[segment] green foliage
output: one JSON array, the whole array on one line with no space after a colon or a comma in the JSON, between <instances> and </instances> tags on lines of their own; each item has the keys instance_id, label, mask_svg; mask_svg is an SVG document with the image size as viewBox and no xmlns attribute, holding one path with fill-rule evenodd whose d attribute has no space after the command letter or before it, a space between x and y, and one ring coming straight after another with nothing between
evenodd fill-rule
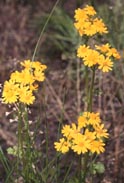
<instances>
[{"instance_id":1,"label":"green foliage","mask_svg":"<svg viewBox=\"0 0 124 183\"><path fill-rule=\"evenodd\" d=\"M73 58L75 58L75 52L81 39L79 36L79 35L74 26L72 18L62 9L58 7L57 6L54 13L50 19L49 23L47 26L46 33L46 37L47 47L49 48L49 52L50 50L54 51L53 50L58 52L61 53L62 59ZM44 16L40 18L40 17L36 20L35 21L36 26L39 26L41 30L49 15L50 14L44 14ZM42 18L42 22L41 24L41 20Z\"/></svg>"},{"instance_id":2,"label":"green foliage","mask_svg":"<svg viewBox=\"0 0 124 183\"><path fill-rule=\"evenodd\" d=\"M99 6L98 9L100 13L100 15L101 15L108 26L109 32L107 36L107 41L108 39L111 44L112 45L117 48L121 50L124 48L124 23L123 25L124 19L124 4L123 0L121 3L121 0L116 0L118 1L113 2L112 6L108 6L107 4L102 4L102 6Z\"/></svg>"},{"instance_id":3,"label":"green foliage","mask_svg":"<svg viewBox=\"0 0 124 183\"><path fill-rule=\"evenodd\" d=\"M94 163L92 167L92 170L93 174L98 174L96 173L100 174L104 173L105 169L104 164L100 162L96 162L98 163Z\"/></svg>"}]
</instances>

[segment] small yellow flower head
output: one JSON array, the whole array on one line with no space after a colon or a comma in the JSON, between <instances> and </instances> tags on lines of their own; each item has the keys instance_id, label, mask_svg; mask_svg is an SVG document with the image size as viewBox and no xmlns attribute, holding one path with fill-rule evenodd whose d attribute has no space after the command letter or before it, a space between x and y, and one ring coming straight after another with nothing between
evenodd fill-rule
<instances>
[{"instance_id":1,"label":"small yellow flower head","mask_svg":"<svg viewBox=\"0 0 124 183\"><path fill-rule=\"evenodd\" d=\"M113 63L109 57L105 58L106 57L102 56L98 63L99 64L98 69L102 70L104 72L108 72L112 70L113 64Z\"/></svg>"},{"instance_id":2,"label":"small yellow flower head","mask_svg":"<svg viewBox=\"0 0 124 183\"><path fill-rule=\"evenodd\" d=\"M9 104L17 102L18 98L18 84L16 84L11 80L9 81L5 81L4 85L4 89L2 95L3 102L7 104L8 103Z\"/></svg>"},{"instance_id":3,"label":"small yellow flower head","mask_svg":"<svg viewBox=\"0 0 124 183\"><path fill-rule=\"evenodd\" d=\"M83 116L82 115L78 117L78 124L79 128L81 128L86 127L87 123L87 119Z\"/></svg>"},{"instance_id":4,"label":"small yellow flower head","mask_svg":"<svg viewBox=\"0 0 124 183\"><path fill-rule=\"evenodd\" d=\"M55 145L55 149L59 152L62 152L63 154L69 151L70 145L69 141L68 143L64 138L61 138L59 142L55 142L54 145Z\"/></svg>"},{"instance_id":5,"label":"small yellow flower head","mask_svg":"<svg viewBox=\"0 0 124 183\"><path fill-rule=\"evenodd\" d=\"M95 126L94 124L94 128L96 133L96 137L100 139L101 138L108 138L109 134L108 134L106 129L104 129L104 124L100 124Z\"/></svg>"},{"instance_id":6,"label":"small yellow flower head","mask_svg":"<svg viewBox=\"0 0 124 183\"><path fill-rule=\"evenodd\" d=\"M83 154L87 152L90 147L90 140L86 138L86 136L81 134L77 134L77 137L76 135L73 141L72 150L78 154L78 155L82 153L83 153Z\"/></svg>"},{"instance_id":7,"label":"small yellow flower head","mask_svg":"<svg viewBox=\"0 0 124 183\"><path fill-rule=\"evenodd\" d=\"M62 130L63 131L61 131L64 137L71 138L71 134L72 130L70 126L71 125L65 125Z\"/></svg>"},{"instance_id":8,"label":"small yellow flower head","mask_svg":"<svg viewBox=\"0 0 124 183\"><path fill-rule=\"evenodd\" d=\"M88 124L92 125L93 127L99 125L101 122L100 115L97 111L97 113L91 112L89 116Z\"/></svg>"},{"instance_id":9,"label":"small yellow flower head","mask_svg":"<svg viewBox=\"0 0 124 183\"><path fill-rule=\"evenodd\" d=\"M74 25L75 27L78 31L80 35L81 36L85 35L90 36L92 36L96 34L97 33L103 34L104 33L108 33L107 28L103 22L102 19L98 18L95 17L96 13L95 9L91 6L88 6L88 5L82 9L78 8L79 9L75 10L75 16L74 14L75 21Z\"/></svg>"},{"instance_id":10,"label":"small yellow flower head","mask_svg":"<svg viewBox=\"0 0 124 183\"><path fill-rule=\"evenodd\" d=\"M95 140L91 142L93 143L89 144L92 146L90 146L90 150L92 153L96 153L99 154L104 152L105 150L104 145L105 147L105 143L102 141Z\"/></svg>"},{"instance_id":11,"label":"small yellow flower head","mask_svg":"<svg viewBox=\"0 0 124 183\"><path fill-rule=\"evenodd\" d=\"M102 46L95 45L96 49L100 51L100 52L104 54L108 57L112 57L116 59L120 59L120 55L118 51L114 48L112 48L108 43L106 44L100 45Z\"/></svg>"},{"instance_id":12,"label":"small yellow flower head","mask_svg":"<svg viewBox=\"0 0 124 183\"><path fill-rule=\"evenodd\" d=\"M39 86L35 83L44 81L45 78L44 73L45 69L47 68L46 65L42 65L39 61L33 62L29 60L25 60L24 62L21 62L21 65L25 68L19 72L20 71L16 71L11 74L10 79L9 81L5 81L3 89L2 98L3 102L7 104L7 103L11 104L16 102L20 102L28 105L33 104L34 100L35 100L35 96L33 95L33 91L37 89L38 87Z\"/></svg>"},{"instance_id":13,"label":"small yellow flower head","mask_svg":"<svg viewBox=\"0 0 124 183\"><path fill-rule=\"evenodd\" d=\"M20 102L28 105L33 104L34 100L35 100L35 96L33 96L33 94L31 90L27 90L27 89L28 88L25 87L21 88L22 92L23 91L19 96L19 100ZM24 90L22 90L22 89L23 89Z\"/></svg>"}]
</instances>

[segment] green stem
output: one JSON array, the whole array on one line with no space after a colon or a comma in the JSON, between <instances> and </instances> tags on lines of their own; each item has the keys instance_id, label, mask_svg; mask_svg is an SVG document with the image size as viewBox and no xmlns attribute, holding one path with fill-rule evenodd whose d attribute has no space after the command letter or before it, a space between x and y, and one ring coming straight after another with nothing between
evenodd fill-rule
<instances>
[{"instance_id":1,"label":"green stem","mask_svg":"<svg viewBox=\"0 0 124 183\"><path fill-rule=\"evenodd\" d=\"M82 153L79 157L79 182L82 182Z\"/></svg>"},{"instance_id":2,"label":"green stem","mask_svg":"<svg viewBox=\"0 0 124 183\"><path fill-rule=\"evenodd\" d=\"M88 102L89 98L88 94L89 90L89 84L88 86L89 81L88 83L89 79L88 74L88 67L85 67L85 94L86 98L85 103L85 110L89 109L88 108Z\"/></svg>"},{"instance_id":3,"label":"green stem","mask_svg":"<svg viewBox=\"0 0 124 183\"><path fill-rule=\"evenodd\" d=\"M25 163L24 167L25 171L25 178L28 182L30 179L29 178L29 174L33 173L31 171L32 167L31 166L31 157L30 159L31 155L31 151L30 153L31 146L30 139L29 130L29 126L28 115L27 106L24 106L24 119L25 133L25 140L24 138L25 142L25 147L26 145L25 154Z\"/></svg>"},{"instance_id":4,"label":"green stem","mask_svg":"<svg viewBox=\"0 0 124 183\"><path fill-rule=\"evenodd\" d=\"M22 166L24 166L24 157L23 144L22 129L23 128L22 121L22 111L21 106L19 106L18 117L18 143L17 154L18 152L17 161L17 171L19 174L19 168L20 158L22 158Z\"/></svg>"},{"instance_id":5,"label":"green stem","mask_svg":"<svg viewBox=\"0 0 124 183\"><path fill-rule=\"evenodd\" d=\"M39 45L44 32L49 21L56 7L60 0L57 0L52 9L49 16L46 21L44 27L43 27L38 40L36 44L32 58L32 61L34 61L35 56Z\"/></svg>"},{"instance_id":6,"label":"green stem","mask_svg":"<svg viewBox=\"0 0 124 183\"><path fill-rule=\"evenodd\" d=\"M88 112L92 112L92 106L93 98L94 90L93 92L94 88L95 75L95 71L96 69L94 66L92 70L92 75L90 87L89 94L88 91L88 80L86 84L87 84L86 89L87 87L87 94L88 108ZM88 164L89 156L89 152L87 152L84 157L84 161L83 168L84 172L83 177L83 183L85 183L86 176L88 171ZM88 69L87 71L87 78L88 76Z\"/></svg>"},{"instance_id":7,"label":"green stem","mask_svg":"<svg viewBox=\"0 0 124 183\"><path fill-rule=\"evenodd\" d=\"M95 69L97 68L93 67L92 71L92 75L90 89L89 94L88 107L88 111L91 112L92 112L92 103L94 91L93 92L94 88L95 74Z\"/></svg>"},{"instance_id":8,"label":"green stem","mask_svg":"<svg viewBox=\"0 0 124 183\"><path fill-rule=\"evenodd\" d=\"M84 157L83 168L84 172L83 173L82 183L85 183L88 170L88 163L89 157L89 153L86 153Z\"/></svg>"}]
</instances>

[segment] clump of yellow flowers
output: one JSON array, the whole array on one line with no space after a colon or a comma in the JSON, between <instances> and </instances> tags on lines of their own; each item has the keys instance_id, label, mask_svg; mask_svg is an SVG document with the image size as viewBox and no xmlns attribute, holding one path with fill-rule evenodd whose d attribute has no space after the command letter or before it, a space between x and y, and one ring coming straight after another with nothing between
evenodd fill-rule
<instances>
[{"instance_id":1,"label":"clump of yellow flowers","mask_svg":"<svg viewBox=\"0 0 124 183\"><path fill-rule=\"evenodd\" d=\"M24 67L23 68L21 71L16 71L11 74L10 77L9 81L5 81L2 94L2 101L7 104L19 103L20 102L29 105L34 103L35 97L33 92L38 88L38 86L37 82L41 82L45 80L44 72L47 67L39 62L40 61L35 61L25 60L19 64Z\"/></svg>"},{"instance_id":2,"label":"clump of yellow flowers","mask_svg":"<svg viewBox=\"0 0 124 183\"><path fill-rule=\"evenodd\" d=\"M112 70L113 64L113 59L120 59L120 56L118 52L115 48L112 48L108 43L106 44L92 46L92 48L88 47L90 46L82 45L80 45L77 51L77 56L82 59L83 59L85 65L89 67L97 66L98 68L104 72L110 72L108 71ZM85 35L85 36L89 37L93 36L98 33L101 34L108 33L107 27L106 26L102 20L101 18L97 18L96 16L97 14L95 10L92 6L87 5L87 6L83 8L84 9L79 8L76 10L75 11L75 15L74 17L76 22L74 24L80 35L81 36Z\"/></svg>"},{"instance_id":3,"label":"clump of yellow flowers","mask_svg":"<svg viewBox=\"0 0 124 183\"><path fill-rule=\"evenodd\" d=\"M69 151L70 149L79 155L81 154L90 153L94 153L99 154L103 152L104 152L105 148L103 147L105 146L104 139L109 137L109 135L104 127L104 125L101 121L99 113L96 113L92 112L92 103L88 107L87 112L85 112L78 118L78 122L77 124L73 123L70 125L66 125L63 127L61 132L63 136L59 141L54 143L55 147L56 150L60 152L65 153ZM77 51L77 57L81 58L82 59L85 66L88 67L93 68L94 76L95 74L95 70L98 69L102 70L104 72L109 72L113 67L113 60L116 59L120 59L120 56L117 50L110 45L109 43L103 44L95 44L97 43L97 39L96 39L94 45L94 41L87 41L87 43L91 42L91 46L86 44L80 45ZM89 37L95 36L92 38L94 39L98 37L95 37L96 34L104 34L108 33L108 32L107 28L102 19L97 17L97 14L95 10L92 6L87 5L83 8L78 8L75 12L75 16L74 14L75 21L74 25L78 32L79 32L80 36L84 36L88 38L88 39L85 40L89 40ZM94 80L93 79L92 84L94 84ZM91 97L88 99L92 101ZM92 96L90 92L90 97ZM93 88L92 86L91 89Z\"/></svg>"},{"instance_id":4,"label":"clump of yellow flowers","mask_svg":"<svg viewBox=\"0 0 124 183\"><path fill-rule=\"evenodd\" d=\"M97 14L95 10L92 6L86 5L87 6L83 8L84 9L79 8L76 10L75 11L75 15L74 17L76 22L74 24L76 28L79 32L80 36L84 35L91 36L95 35L97 33L103 34L104 33L108 33L107 27L105 25L102 20L102 19L96 17L96 13Z\"/></svg>"},{"instance_id":5,"label":"clump of yellow flowers","mask_svg":"<svg viewBox=\"0 0 124 183\"><path fill-rule=\"evenodd\" d=\"M78 121L77 125L74 123L70 124L72 125L64 125L61 131L63 135L63 136L59 141L54 143L55 147L56 150L60 152L65 153L69 151L70 149L72 150L79 155L88 152L100 154L100 153L104 152L105 148L103 147L105 146L104 139L107 138L108 138L109 134L108 134L106 129L104 128L104 124L102 124L99 113L88 112L84 112L81 116L78 117Z\"/></svg>"}]
</instances>

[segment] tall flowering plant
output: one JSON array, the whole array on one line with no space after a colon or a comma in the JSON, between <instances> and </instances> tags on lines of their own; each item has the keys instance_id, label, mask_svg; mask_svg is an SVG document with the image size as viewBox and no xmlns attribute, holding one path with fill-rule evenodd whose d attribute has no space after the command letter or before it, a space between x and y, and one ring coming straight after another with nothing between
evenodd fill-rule
<instances>
[{"instance_id":1,"label":"tall flowering plant","mask_svg":"<svg viewBox=\"0 0 124 183\"><path fill-rule=\"evenodd\" d=\"M44 73L47 67L38 61L25 60L20 63L21 67L20 71L16 71L12 73L11 72L10 79L4 83L2 95L2 99L3 103L7 104L14 105L16 109L17 115L18 126L17 131L17 146L12 147L8 148L8 153L14 155L17 159L16 165L13 170L15 174L15 178L18 182L20 177L22 176L24 181L28 182L32 181L35 176L36 172L34 170L33 165L35 168L34 156L36 156L33 145L34 142L31 138L30 132L28 115L29 113L28 106L34 103L35 101L35 93L37 89L38 91L38 84L39 82L43 82L45 79L45 75ZM36 181L38 181L37 178Z\"/></svg>"},{"instance_id":2,"label":"tall flowering plant","mask_svg":"<svg viewBox=\"0 0 124 183\"><path fill-rule=\"evenodd\" d=\"M56 150L64 154L71 150L75 153L80 156L80 169L79 182L86 182L87 175L88 175L91 169L90 163L91 165L92 163L88 161L92 158L89 157L95 157L99 154L105 152L105 140L110 136L105 128L104 124L100 118L100 114L97 112L93 112L92 106L92 102L94 89L95 74L96 70L100 70L105 73L111 71L113 67L115 59L120 59L120 56L117 50L108 43L102 44L98 44L97 34L107 34L108 30L102 19L98 17L96 12L93 6L86 5L83 9L80 8L76 9L74 17L75 21L74 25L78 32L81 37L87 40L86 44L80 45L77 51L77 57L81 59L86 69L86 75L88 76L91 71L92 75L91 74L90 88L87 84L87 94L86 92L87 98L87 109L78 118L77 123L73 123L70 125L64 125L61 131L63 137L59 139L59 141L54 143ZM83 158L83 163L81 162ZM92 42L90 41L92 38Z\"/></svg>"}]
</instances>

